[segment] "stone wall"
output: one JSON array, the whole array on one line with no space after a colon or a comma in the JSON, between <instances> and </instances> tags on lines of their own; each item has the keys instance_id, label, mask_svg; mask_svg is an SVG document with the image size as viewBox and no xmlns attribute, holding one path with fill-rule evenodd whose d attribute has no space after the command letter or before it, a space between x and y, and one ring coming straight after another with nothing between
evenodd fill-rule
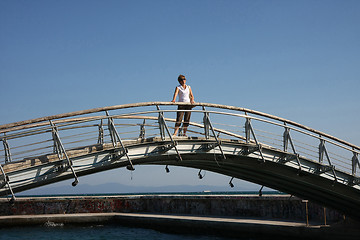
<instances>
[{"instance_id":1,"label":"stone wall","mask_svg":"<svg viewBox=\"0 0 360 240\"><path fill-rule=\"evenodd\" d=\"M287 195L265 196L251 196L231 195L227 196L211 195L148 195L125 196L91 196L75 197L48 197L18 198L14 203L10 203L7 199L0 199L0 215L26 215L49 214L91 213L115 212L152 213L175 214L204 215L261 218L296 220L306 220L306 211L305 204L301 199ZM309 201L308 206L309 221L324 222L324 207L318 205ZM342 214L334 210L326 209L326 219L328 223L339 221L343 218Z\"/></svg>"}]
</instances>

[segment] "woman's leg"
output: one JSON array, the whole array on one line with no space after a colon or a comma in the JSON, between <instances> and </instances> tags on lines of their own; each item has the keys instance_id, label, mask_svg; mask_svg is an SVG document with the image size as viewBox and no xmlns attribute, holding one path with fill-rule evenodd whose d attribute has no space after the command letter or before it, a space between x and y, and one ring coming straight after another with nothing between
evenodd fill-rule
<instances>
[{"instance_id":1,"label":"woman's leg","mask_svg":"<svg viewBox=\"0 0 360 240\"><path fill-rule=\"evenodd\" d=\"M184 113L185 112L178 111L177 114L176 122L175 124L175 128L173 136L177 136L179 128L181 124ZM181 108L179 105L178 110L181 110Z\"/></svg>"},{"instance_id":2,"label":"woman's leg","mask_svg":"<svg viewBox=\"0 0 360 240\"><path fill-rule=\"evenodd\" d=\"M186 137L186 135L187 129L189 125L191 114L191 112L185 112L183 127L183 132ZM186 110L191 110L191 107L187 107L189 108L186 108Z\"/></svg>"}]
</instances>

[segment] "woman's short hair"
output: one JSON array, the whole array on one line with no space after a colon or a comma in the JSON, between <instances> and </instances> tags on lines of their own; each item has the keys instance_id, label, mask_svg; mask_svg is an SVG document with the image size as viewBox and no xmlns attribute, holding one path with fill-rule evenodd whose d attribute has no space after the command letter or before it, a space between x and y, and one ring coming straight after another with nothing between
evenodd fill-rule
<instances>
[{"instance_id":1,"label":"woman's short hair","mask_svg":"<svg viewBox=\"0 0 360 240\"><path fill-rule=\"evenodd\" d=\"M182 79L183 78L185 78L185 76L181 74L178 76L178 78L179 84Z\"/></svg>"}]
</instances>

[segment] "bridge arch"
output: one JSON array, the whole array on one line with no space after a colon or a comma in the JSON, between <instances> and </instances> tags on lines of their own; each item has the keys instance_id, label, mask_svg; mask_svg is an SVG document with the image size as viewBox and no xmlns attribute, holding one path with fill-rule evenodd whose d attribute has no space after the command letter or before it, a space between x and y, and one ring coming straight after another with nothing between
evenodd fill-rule
<instances>
[{"instance_id":1,"label":"bridge arch","mask_svg":"<svg viewBox=\"0 0 360 240\"><path fill-rule=\"evenodd\" d=\"M140 164L173 165L210 171L245 180L311 200L342 211L360 219L360 180L359 147L330 135L289 120L253 110L231 106L206 103L196 103L191 111L192 115L188 136L172 136L176 106L187 103L147 102L98 108L62 114L7 124L0 126L1 151L0 195L11 195L15 200L15 193L40 186L72 178L74 187L79 181L79 177L98 172L121 167L125 167L132 171Z\"/></svg>"}]
</instances>

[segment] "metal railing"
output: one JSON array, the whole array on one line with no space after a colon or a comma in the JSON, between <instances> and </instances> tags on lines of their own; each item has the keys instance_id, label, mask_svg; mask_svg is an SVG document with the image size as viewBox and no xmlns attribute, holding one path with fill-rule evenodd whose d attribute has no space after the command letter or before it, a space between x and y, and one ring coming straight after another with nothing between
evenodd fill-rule
<instances>
[{"instance_id":1,"label":"metal railing","mask_svg":"<svg viewBox=\"0 0 360 240\"><path fill-rule=\"evenodd\" d=\"M73 185L77 184L77 177L72 165L71 157L66 154L71 149L78 149L99 144L107 144L120 145L123 150L122 154L127 157L131 171L133 166L123 141L158 137L162 139L169 138L177 152L178 157L181 161L181 157L176 147L176 138L172 137L177 109L177 105L186 105L186 103L154 102L146 102L91 109L7 124L0 126L0 164L4 166L9 163L17 162L55 153L59 159L66 160L74 175L75 180ZM325 166L321 171L328 171L333 173L336 179L335 170L341 171L358 179L360 168L359 158L360 148L353 144L295 122L264 113L248 109L224 105L205 103L195 103L192 110L180 110L192 112L191 120L188 130L188 136L195 137L214 138L224 158L226 158L226 154L222 151L221 144L222 139L236 139L256 146L261 159L265 161L261 151L265 145L293 155L298 162L300 157L319 162ZM1 166L1 174L8 185L6 173Z\"/></svg>"}]
</instances>

